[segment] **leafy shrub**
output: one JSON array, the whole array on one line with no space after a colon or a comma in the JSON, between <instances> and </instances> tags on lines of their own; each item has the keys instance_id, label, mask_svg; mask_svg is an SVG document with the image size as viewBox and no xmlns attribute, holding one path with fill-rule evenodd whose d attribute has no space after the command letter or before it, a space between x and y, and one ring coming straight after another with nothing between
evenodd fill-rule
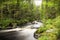
<instances>
[{"instance_id":1,"label":"leafy shrub","mask_svg":"<svg viewBox=\"0 0 60 40\"><path fill-rule=\"evenodd\" d=\"M53 25L57 28L58 32L58 34L57 38L60 39L60 16L56 17L53 21Z\"/></svg>"},{"instance_id":2,"label":"leafy shrub","mask_svg":"<svg viewBox=\"0 0 60 40\"><path fill-rule=\"evenodd\" d=\"M38 39L39 40L48 40L48 37L47 36L43 36Z\"/></svg>"},{"instance_id":3,"label":"leafy shrub","mask_svg":"<svg viewBox=\"0 0 60 40\"><path fill-rule=\"evenodd\" d=\"M6 29L7 26L11 23L13 23L13 20L11 19L2 19L1 21L0 19L0 24L2 25L0 25L2 29Z\"/></svg>"},{"instance_id":4,"label":"leafy shrub","mask_svg":"<svg viewBox=\"0 0 60 40\"><path fill-rule=\"evenodd\" d=\"M60 16L56 17L55 19L51 20L50 19L46 21L45 25L44 26L39 28L36 32L36 34L40 34L41 36L37 39L40 40L56 40L60 39ZM52 28L52 32L51 30ZM49 31L50 31L50 32L49 33Z\"/></svg>"}]
</instances>

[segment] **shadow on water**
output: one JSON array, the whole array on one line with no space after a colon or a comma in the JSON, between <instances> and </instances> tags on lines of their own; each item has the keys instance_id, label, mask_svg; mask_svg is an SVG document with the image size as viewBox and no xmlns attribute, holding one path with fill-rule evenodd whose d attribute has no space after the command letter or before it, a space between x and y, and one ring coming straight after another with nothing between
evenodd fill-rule
<instances>
[{"instance_id":1,"label":"shadow on water","mask_svg":"<svg viewBox=\"0 0 60 40\"><path fill-rule=\"evenodd\" d=\"M19 34L15 31L11 32L3 33L0 33L0 40L24 40L25 36L23 36L17 35ZM20 32L20 31L19 30L19 32Z\"/></svg>"}]
</instances>

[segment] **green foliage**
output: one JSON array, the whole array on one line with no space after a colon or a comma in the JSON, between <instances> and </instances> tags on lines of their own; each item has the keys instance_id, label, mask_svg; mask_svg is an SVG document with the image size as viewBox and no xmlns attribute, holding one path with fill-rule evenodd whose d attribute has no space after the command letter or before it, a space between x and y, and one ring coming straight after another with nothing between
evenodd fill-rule
<instances>
[{"instance_id":1,"label":"green foliage","mask_svg":"<svg viewBox=\"0 0 60 40\"><path fill-rule=\"evenodd\" d=\"M56 17L53 21L53 25L55 25L57 29L58 28L59 30L60 26L60 16Z\"/></svg>"},{"instance_id":2,"label":"green foliage","mask_svg":"<svg viewBox=\"0 0 60 40\"><path fill-rule=\"evenodd\" d=\"M43 3L41 7L40 6L41 16L42 18L40 19L54 19L55 17L60 15L60 11L58 10L60 9L59 6L60 8L59 4L59 0L54 1L56 0L43 0Z\"/></svg>"},{"instance_id":3,"label":"green foliage","mask_svg":"<svg viewBox=\"0 0 60 40\"><path fill-rule=\"evenodd\" d=\"M33 3L32 4L30 0L27 0L25 1L25 0L0 0L1 1L0 3L2 4L0 4L1 6L0 6L0 19L1 19L0 22L3 25L1 27L3 26L6 27L7 25L9 25L10 22L13 24L14 23L18 24L19 26L24 24L28 22L31 22L35 20L39 20L40 19L40 13L37 13L36 7L33 5ZM1 20L3 20L1 21ZM2 2L2 3L1 2ZM11 21L10 21L11 20ZM12 21L12 22L11 22Z\"/></svg>"},{"instance_id":4,"label":"green foliage","mask_svg":"<svg viewBox=\"0 0 60 40\"><path fill-rule=\"evenodd\" d=\"M42 36L42 37L37 40L48 40L48 37L46 36Z\"/></svg>"},{"instance_id":5,"label":"green foliage","mask_svg":"<svg viewBox=\"0 0 60 40\"><path fill-rule=\"evenodd\" d=\"M59 4L60 0L43 0L43 3L39 10L41 11L41 15L40 13L41 16L40 16L44 24L44 26L43 27L38 29L36 32L36 34L40 34L41 36L37 39L40 40L60 40L60 13L59 8L60 10L59 6L60 8ZM47 32L47 30L50 30L51 32ZM52 28L52 31L51 30Z\"/></svg>"},{"instance_id":6,"label":"green foliage","mask_svg":"<svg viewBox=\"0 0 60 40\"><path fill-rule=\"evenodd\" d=\"M0 27L3 29L5 29L7 25L8 25L14 21L10 19L2 19L4 20L0 20Z\"/></svg>"},{"instance_id":7,"label":"green foliage","mask_svg":"<svg viewBox=\"0 0 60 40\"><path fill-rule=\"evenodd\" d=\"M44 26L39 28L35 33L38 34L40 34L40 38L39 36L38 40L56 40L60 39L60 16L57 16L55 19L51 20L52 19L47 20ZM51 21L52 21L52 22L51 23Z\"/></svg>"},{"instance_id":8,"label":"green foliage","mask_svg":"<svg viewBox=\"0 0 60 40\"><path fill-rule=\"evenodd\" d=\"M57 32L56 34L57 31L56 30L52 32L47 33L49 32L42 33L42 36L37 40L56 40L57 38Z\"/></svg>"}]
</instances>

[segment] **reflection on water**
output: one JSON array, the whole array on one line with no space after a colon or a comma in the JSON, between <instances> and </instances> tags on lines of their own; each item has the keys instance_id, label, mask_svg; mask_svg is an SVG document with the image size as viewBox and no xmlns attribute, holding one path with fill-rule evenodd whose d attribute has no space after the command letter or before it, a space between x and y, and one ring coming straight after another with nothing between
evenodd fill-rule
<instances>
[{"instance_id":1,"label":"reflection on water","mask_svg":"<svg viewBox=\"0 0 60 40\"><path fill-rule=\"evenodd\" d=\"M26 29L22 31L18 31L5 33L0 34L0 40L36 40L33 36L33 35L36 30L37 29Z\"/></svg>"}]
</instances>

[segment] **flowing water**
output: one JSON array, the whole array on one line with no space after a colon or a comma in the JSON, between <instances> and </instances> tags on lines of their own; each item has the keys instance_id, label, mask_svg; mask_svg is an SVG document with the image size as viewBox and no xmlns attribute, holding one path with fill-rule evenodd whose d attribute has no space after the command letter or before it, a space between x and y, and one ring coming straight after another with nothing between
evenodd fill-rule
<instances>
[{"instance_id":1,"label":"flowing water","mask_svg":"<svg viewBox=\"0 0 60 40\"><path fill-rule=\"evenodd\" d=\"M38 40L34 38L34 32L38 29L31 29L31 26L33 25L27 25L26 28L20 31L16 31L6 32L0 33L0 40Z\"/></svg>"},{"instance_id":2,"label":"flowing water","mask_svg":"<svg viewBox=\"0 0 60 40\"><path fill-rule=\"evenodd\" d=\"M34 33L36 30L37 29L25 29L21 31L15 31L11 32L3 33L0 34L0 40L38 40L33 37Z\"/></svg>"}]
</instances>

